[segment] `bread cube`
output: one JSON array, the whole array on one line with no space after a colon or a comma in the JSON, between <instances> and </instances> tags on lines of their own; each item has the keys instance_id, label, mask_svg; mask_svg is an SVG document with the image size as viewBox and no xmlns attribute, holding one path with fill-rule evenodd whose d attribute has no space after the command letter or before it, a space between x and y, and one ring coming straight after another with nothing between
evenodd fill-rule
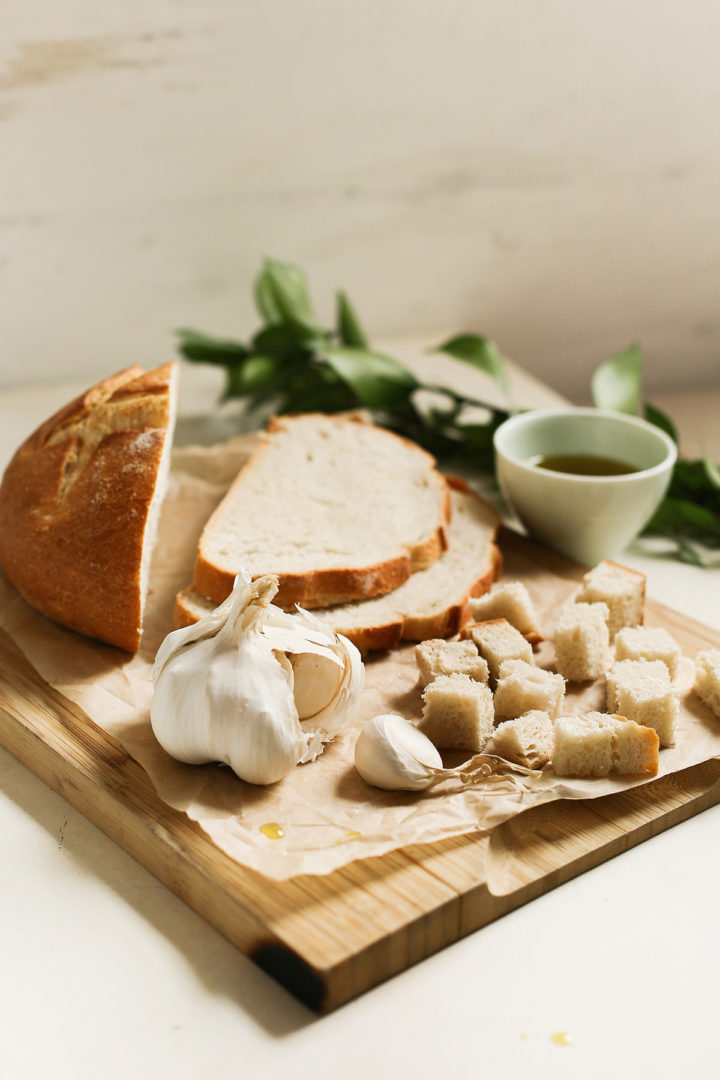
<instances>
[{"instance_id":1,"label":"bread cube","mask_svg":"<svg viewBox=\"0 0 720 1080\"><path fill-rule=\"evenodd\" d=\"M693 688L703 702L720 719L720 649L711 649L699 653L695 659L695 678Z\"/></svg>"},{"instance_id":2,"label":"bread cube","mask_svg":"<svg viewBox=\"0 0 720 1080\"><path fill-rule=\"evenodd\" d=\"M520 659L530 664L533 662L532 647L519 631L503 618L466 625L463 631L463 637L471 637L477 648L479 653L486 661L489 668L490 684L494 686L497 679L500 666L505 660Z\"/></svg>"},{"instance_id":3,"label":"bread cube","mask_svg":"<svg viewBox=\"0 0 720 1080\"><path fill-rule=\"evenodd\" d=\"M495 583L488 593L481 597L469 599L469 604L473 619L477 622L487 621L504 618L522 634L532 644L543 640L532 600L526 586L520 582Z\"/></svg>"},{"instance_id":4,"label":"bread cube","mask_svg":"<svg viewBox=\"0 0 720 1080\"><path fill-rule=\"evenodd\" d=\"M608 626L611 641L621 627L640 625L644 622L645 576L639 572L616 563L610 560L602 560L599 564L585 575L582 583L575 597L575 601L591 603L602 602L607 604L609 611Z\"/></svg>"},{"instance_id":5,"label":"bread cube","mask_svg":"<svg viewBox=\"0 0 720 1080\"><path fill-rule=\"evenodd\" d=\"M679 703L677 695L671 685L669 671L661 660L648 661L622 660L614 663L607 677L607 701L608 709L640 724L654 729L657 733L662 747L674 745L675 737L675 726L679 713Z\"/></svg>"},{"instance_id":6,"label":"bread cube","mask_svg":"<svg viewBox=\"0 0 720 1080\"><path fill-rule=\"evenodd\" d=\"M565 691L565 681L562 676L521 660L507 660L500 665L495 698L495 713L497 717L516 718L529 711L540 710L548 713L551 718L557 716L561 709Z\"/></svg>"},{"instance_id":7,"label":"bread cube","mask_svg":"<svg viewBox=\"0 0 720 1080\"><path fill-rule=\"evenodd\" d=\"M540 769L551 760L554 740L553 722L547 712L539 710L532 710L515 719L504 721L498 725L491 740L486 749L512 762L534 769Z\"/></svg>"},{"instance_id":8,"label":"bread cube","mask_svg":"<svg viewBox=\"0 0 720 1080\"><path fill-rule=\"evenodd\" d=\"M598 724L597 720L587 716L561 717L556 720L554 727L554 743L552 755L553 766L557 775L563 777L604 777L610 774L612 766L613 735L611 726Z\"/></svg>"},{"instance_id":9,"label":"bread cube","mask_svg":"<svg viewBox=\"0 0 720 1080\"><path fill-rule=\"evenodd\" d=\"M660 660L667 666L671 679L674 679L677 674L681 652L680 647L665 628L625 627L618 631L615 640L615 658L619 661L627 659L649 661Z\"/></svg>"},{"instance_id":10,"label":"bread cube","mask_svg":"<svg viewBox=\"0 0 720 1080\"><path fill-rule=\"evenodd\" d=\"M608 616L609 612L607 605L601 602L593 603L578 602L566 605L559 617L554 637L557 670L568 680L580 682L594 679L606 670L609 644Z\"/></svg>"},{"instance_id":11,"label":"bread cube","mask_svg":"<svg viewBox=\"0 0 720 1080\"><path fill-rule=\"evenodd\" d=\"M656 775L658 768L659 736L654 729L642 725L616 714L609 717L613 724L613 772L619 775Z\"/></svg>"},{"instance_id":12,"label":"bread cube","mask_svg":"<svg viewBox=\"0 0 720 1080\"><path fill-rule=\"evenodd\" d=\"M597 712L590 712L578 717L562 717L556 721L552 763L558 776L571 777L604 777L613 772L619 775L655 775L658 767L659 738L655 731L619 715L613 715Z\"/></svg>"},{"instance_id":13,"label":"bread cube","mask_svg":"<svg viewBox=\"0 0 720 1080\"><path fill-rule=\"evenodd\" d=\"M464 673L436 677L423 691L423 715L418 727L437 747L448 749L454 748L475 752L483 750L494 729L494 714L492 694L488 686L474 680Z\"/></svg>"},{"instance_id":14,"label":"bread cube","mask_svg":"<svg viewBox=\"0 0 720 1080\"><path fill-rule=\"evenodd\" d=\"M487 683L489 675L487 663L478 653L477 647L471 639L459 641L447 641L443 639L430 639L417 644L415 651L416 660L423 687L439 676L462 673L479 682Z\"/></svg>"}]
</instances>

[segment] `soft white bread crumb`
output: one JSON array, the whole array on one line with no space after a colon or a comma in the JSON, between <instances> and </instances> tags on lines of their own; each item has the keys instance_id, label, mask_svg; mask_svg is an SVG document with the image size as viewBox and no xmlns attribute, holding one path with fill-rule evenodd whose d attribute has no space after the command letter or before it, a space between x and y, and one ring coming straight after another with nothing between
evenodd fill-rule
<instances>
[{"instance_id":1,"label":"soft white bread crumb","mask_svg":"<svg viewBox=\"0 0 720 1080\"><path fill-rule=\"evenodd\" d=\"M609 611L608 627L611 640L622 626L641 625L644 620L645 576L639 572L608 560L603 560L583 577L583 581L575 597L576 601L592 603L603 602L607 604Z\"/></svg>"},{"instance_id":2,"label":"soft white bread crumb","mask_svg":"<svg viewBox=\"0 0 720 1080\"><path fill-rule=\"evenodd\" d=\"M657 772L659 739L657 733L622 716L596 712L590 712L578 717L564 717L557 720L554 729L555 737L552 760L556 773L560 776L587 777L602 777L614 772L620 775L653 775Z\"/></svg>"},{"instance_id":3,"label":"soft white bread crumb","mask_svg":"<svg viewBox=\"0 0 720 1080\"><path fill-rule=\"evenodd\" d=\"M557 776L576 777L603 777L609 775L612 767L612 731L611 727L598 724L595 719L584 716L578 717L561 717L556 720L554 727L554 745L552 755L553 765Z\"/></svg>"},{"instance_id":4,"label":"soft white bread crumb","mask_svg":"<svg viewBox=\"0 0 720 1080\"><path fill-rule=\"evenodd\" d=\"M572 681L584 681L594 679L606 669L608 656L609 640L608 620L609 610L604 602L591 603L579 602L567 606L561 611L554 637L557 670L566 678Z\"/></svg>"},{"instance_id":5,"label":"soft white bread crumb","mask_svg":"<svg viewBox=\"0 0 720 1080\"><path fill-rule=\"evenodd\" d=\"M488 663L491 685L497 680L500 666L506 660L519 659L531 664L533 660L532 647L519 631L504 618L467 625L463 631L463 637L471 637L481 655Z\"/></svg>"},{"instance_id":6,"label":"soft white bread crumb","mask_svg":"<svg viewBox=\"0 0 720 1080\"><path fill-rule=\"evenodd\" d=\"M660 660L667 666L671 679L676 677L681 656L681 649L666 629L659 627L625 627L618 631L615 640L615 658L619 661L627 659L649 661Z\"/></svg>"},{"instance_id":7,"label":"soft white bread crumb","mask_svg":"<svg viewBox=\"0 0 720 1080\"><path fill-rule=\"evenodd\" d=\"M658 767L659 736L654 729L642 725L616 714L609 717L613 725L613 764L612 771L620 775L656 775ZM596 715L605 719L608 714L585 714L592 716Z\"/></svg>"},{"instance_id":8,"label":"soft white bread crumb","mask_svg":"<svg viewBox=\"0 0 720 1080\"><path fill-rule=\"evenodd\" d=\"M565 694L565 681L562 675L548 671L521 660L507 660L500 665L495 696L495 712L497 717L516 718L529 711L542 710L554 718L559 714Z\"/></svg>"},{"instance_id":9,"label":"soft white bread crumb","mask_svg":"<svg viewBox=\"0 0 720 1080\"><path fill-rule=\"evenodd\" d=\"M470 600L470 608L473 619L478 622L504 618L532 643L542 641L542 635L539 630L537 617L531 597L525 585L520 582L494 583L489 593L484 596Z\"/></svg>"},{"instance_id":10,"label":"soft white bread crumb","mask_svg":"<svg viewBox=\"0 0 720 1080\"><path fill-rule=\"evenodd\" d=\"M487 663L478 653L477 648L472 640L450 641L443 639L430 639L417 644L415 651L416 660L423 687L439 676L445 676L455 674L465 674L477 682L487 683L489 674Z\"/></svg>"},{"instance_id":11,"label":"soft white bread crumb","mask_svg":"<svg viewBox=\"0 0 720 1080\"><path fill-rule=\"evenodd\" d=\"M463 674L454 674L447 676L440 676L427 685L423 693L424 706L422 719L418 727L437 747L461 749L476 752L483 750L494 729L494 714L492 694L488 686L478 682Z\"/></svg>"},{"instance_id":12,"label":"soft white bread crumb","mask_svg":"<svg viewBox=\"0 0 720 1080\"><path fill-rule=\"evenodd\" d=\"M662 747L674 745L675 737L675 726L679 712L678 697L671 684L668 669L662 661L645 661L623 660L614 663L607 677L607 703L608 709L640 724L654 729L657 733Z\"/></svg>"},{"instance_id":13,"label":"soft white bread crumb","mask_svg":"<svg viewBox=\"0 0 720 1080\"><path fill-rule=\"evenodd\" d=\"M695 679L693 688L703 702L720 719L720 649L711 649L699 653L695 659Z\"/></svg>"},{"instance_id":14,"label":"soft white bread crumb","mask_svg":"<svg viewBox=\"0 0 720 1080\"><path fill-rule=\"evenodd\" d=\"M501 722L496 729L487 749L510 761L534 769L540 769L551 760L554 740L553 722L547 712L539 710L531 710L516 719Z\"/></svg>"}]
</instances>

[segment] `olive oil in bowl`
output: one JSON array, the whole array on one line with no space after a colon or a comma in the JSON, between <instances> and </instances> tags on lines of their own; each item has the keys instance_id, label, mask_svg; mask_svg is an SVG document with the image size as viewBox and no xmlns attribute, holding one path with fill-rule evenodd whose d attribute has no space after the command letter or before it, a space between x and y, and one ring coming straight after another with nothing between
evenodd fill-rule
<instances>
[{"instance_id":1,"label":"olive oil in bowl","mask_svg":"<svg viewBox=\"0 0 720 1080\"><path fill-rule=\"evenodd\" d=\"M555 454L542 456L533 460L533 464L540 468L574 475L598 477L607 476L617 476L635 473L639 471L636 467L617 459L591 454Z\"/></svg>"}]
</instances>

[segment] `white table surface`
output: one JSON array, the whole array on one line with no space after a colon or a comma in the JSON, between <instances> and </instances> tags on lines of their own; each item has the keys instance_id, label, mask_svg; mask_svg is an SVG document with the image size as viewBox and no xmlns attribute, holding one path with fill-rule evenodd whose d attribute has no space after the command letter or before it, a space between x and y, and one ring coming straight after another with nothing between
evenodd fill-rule
<instances>
[{"instance_id":1,"label":"white table surface","mask_svg":"<svg viewBox=\"0 0 720 1080\"><path fill-rule=\"evenodd\" d=\"M700 1076L716 1067L718 916L720 905L720 807L711 809L518 909L323 1019L310 1013L68 804L4 751L0 751L0 854L4 882L0 895L1 1015L0 1076L4 1078L168 1077L203 1080L230 1077L354 1078L438 1075L606 1079L609 1075ZM645 555L633 546L622 559L648 573L648 594L720 629L720 573ZM0 467L32 428L80 388L65 384L0 392ZM701 443L717 448L714 419L720 406L720 389L656 402L681 416L689 452ZM185 434L208 434L201 417L215 390L210 378L185 371ZM520 379L524 393L540 403L542 390ZM555 1040L565 1032L569 1046Z\"/></svg>"}]
</instances>

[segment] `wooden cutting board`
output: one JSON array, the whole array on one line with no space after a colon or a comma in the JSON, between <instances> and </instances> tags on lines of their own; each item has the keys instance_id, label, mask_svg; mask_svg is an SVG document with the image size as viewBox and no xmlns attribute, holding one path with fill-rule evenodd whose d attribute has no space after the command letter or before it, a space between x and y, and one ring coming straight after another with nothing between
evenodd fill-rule
<instances>
[{"instance_id":1,"label":"wooden cutting board","mask_svg":"<svg viewBox=\"0 0 720 1080\"><path fill-rule=\"evenodd\" d=\"M48 686L7 639L0 640L0 743L84 814L230 940L310 1007L325 1013L509 911L607 859L720 801L720 760L716 759L631 790L594 800L550 803L527 811L495 829L489 836L463 836L431 845L415 845L381 857L354 862L325 877L304 876L278 883L240 866L219 850L195 824L160 801L143 769L78 707ZM502 538L507 577L549 574L567 579L579 576L579 567L507 531ZM688 656L708 647L720 647L720 633L656 603L647 602L648 621L668 628Z\"/></svg>"}]
</instances>

